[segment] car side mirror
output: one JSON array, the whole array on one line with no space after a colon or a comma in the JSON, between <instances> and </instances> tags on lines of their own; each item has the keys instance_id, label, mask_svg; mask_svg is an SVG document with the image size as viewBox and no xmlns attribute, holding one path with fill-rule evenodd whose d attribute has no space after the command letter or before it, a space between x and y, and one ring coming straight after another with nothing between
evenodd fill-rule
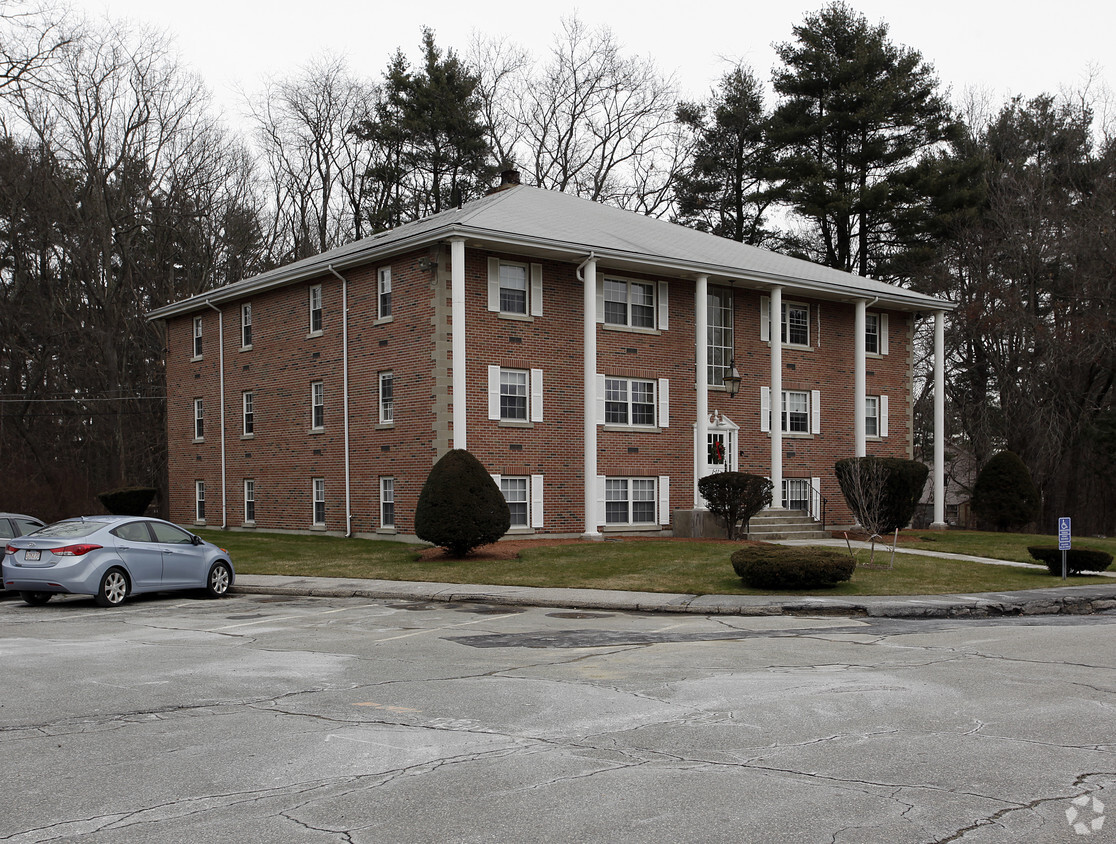
<instances>
[{"instance_id":1,"label":"car side mirror","mask_svg":"<svg viewBox=\"0 0 1116 844\"><path fill-rule=\"evenodd\" d=\"M200 536L196 535L191 535L191 544L195 546L200 546L204 541Z\"/></svg>"}]
</instances>

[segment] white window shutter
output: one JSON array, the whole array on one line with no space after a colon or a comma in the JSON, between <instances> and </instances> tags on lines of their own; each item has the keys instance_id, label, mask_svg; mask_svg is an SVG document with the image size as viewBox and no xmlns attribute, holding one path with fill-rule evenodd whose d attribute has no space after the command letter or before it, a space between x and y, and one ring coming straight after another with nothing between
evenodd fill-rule
<instances>
[{"instance_id":1,"label":"white window shutter","mask_svg":"<svg viewBox=\"0 0 1116 844\"><path fill-rule=\"evenodd\" d=\"M598 277L596 281L596 322L600 323L604 323L604 282L603 277Z\"/></svg>"},{"instance_id":2,"label":"white window shutter","mask_svg":"<svg viewBox=\"0 0 1116 844\"><path fill-rule=\"evenodd\" d=\"M760 296L760 337L761 341L768 341L770 338L770 324L771 304L770 297L766 296Z\"/></svg>"},{"instance_id":3,"label":"white window shutter","mask_svg":"<svg viewBox=\"0 0 1116 844\"><path fill-rule=\"evenodd\" d=\"M811 393L811 434L821 434L821 418L820 395L820 391L814 389Z\"/></svg>"},{"instance_id":4,"label":"white window shutter","mask_svg":"<svg viewBox=\"0 0 1116 844\"><path fill-rule=\"evenodd\" d=\"M605 423L605 376L602 374L596 374L597 385L596 394L596 424L601 425Z\"/></svg>"},{"instance_id":5,"label":"white window shutter","mask_svg":"<svg viewBox=\"0 0 1116 844\"><path fill-rule=\"evenodd\" d=\"M605 504L606 494L606 476L599 474L596 478L596 493L597 511L595 517L595 521L596 525L604 525L606 521L606 508Z\"/></svg>"},{"instance_id":6,"label":"white window shutter","mask_svg":"<svg viewBox=\"0 0 1116 844\"><path fill-rule=\"evenodd\" d=\"M658 497L659 523L662 525L669 525L671 521L670 502L670 477L666 475L660 475L658 478Z\"/></svg>"},{"instance_id":7,"label":"white window shutter","mask_svg":"<svg viewBox=\"0 0 1116 844\"><path fill-rule=\"evenodd\" d=\"M881 395L879 398L879 437L888 437L888 395Z\"/></svg>"},{"instance_id":8,"label":"white window shutter","mask_svg":"<svg viewBox=\"0 0 1116 844\"><path fill-rule=\"evenodd\" d=\"M499 293L500 283L500 260L491 256L488 260L488 302L487 307L489 311L495 312L499 312L500 308L500 297Z\"/></svg>"},{"instance_id":9,"label":"white window shutter","mask_svg":"<svg viewBox=\"0 0 1116 844\"><path fill-rule=\"evenodd\" d=\"M661 280L658 284L658 328L661 330L668 330L669 326L669 311L668 282Z\"/></svg>"},{"instance_id":10,"label":"white window shutter","mask_svg":"<svg viewBox=\"0 0 1116 844\"><path fill-rule=\"evenodd\" d=\"M760 430L763 432L771 432L771 391L770 387L764 386L761 387L760 424Z\"/></svg>"},{"instance_id":11,"label":"white window shutter","mask_svg":"<svg viewBox=\"0 0 1116 844\"><path fill-rule=\"evenodd\" d=\"M531 391L531 403L530 416L532 422L543 422L543 371L540 369L530 369Z\"/></svg>"},{"instance_id":12,"label":"white window shutter","mask_svg":"<svg viewBox=\"0 0 1116 844\"><path fill-rule=\"evenodd\" d=\"M491 420L500 420L500 367L491 365L488 368L488 418Z\"/></svg>"},{"instance_id":13,"label":"white window shutter","mask_svg":"<svg viewBox=\"0 0 1116 844\"><path fill-rule=\"evenodd\" d=\"M544 525L544 511L543 507L544 491L544 476L540 474L535 474L530 476L531 496L531 527L535 529L541 529Z\"/></svg>"},{"instance_id":14,"label":"white window shutter","mask_svg":"<svg viewBox=\"0 0 1116 844\"><path fill-rule=\"evenodd\" d=\"M879 353L882 355L888 355L888 314L884 313L879 315L878 325L879 327Z\"/></svg>"},{"instance_id":15,"label":"white window shutter","mask_svg":"<svg viewBox=\"0 0 1116 844\"><path fill-rule=\"evenodd\" d=\"M658 411L659 417L658 422L658 426L662 428L669 428L669 379L661 378L658 381L658 402L659 406Z\"/></svg>"},{"instance_id":16,"label":"white window shutter","mask_svg":"<svg viewBox=\"0 0 1116 844\"><path fill-rule=\"evenodd\" d=\"M502 475L498 474L493 474L489 476L491 476L495 484L500 487L502 479Z\"/></svg>"},{"instance_id":17,"label":"white window shutter","mask_svg":"<svg viewBox=\"0 0 1116 844\"><path fill-rule=\"evenodd\" d=\"M543 312L543 292L542 265L538 263L532 263L530 266L530 311L532 316L542 316Z\"/></svg>"},{"instance_id":18,"label":"white window shutter","mask_svg":"<svg viewBox=\"0 0 1116 844\"><path fill-rule=\"evenodd\" d=\"M811 501L810 514L815 517L821 512L821 479L818 477L810 477L811 486L810 497Z\"/></svg>"}]
</instances>

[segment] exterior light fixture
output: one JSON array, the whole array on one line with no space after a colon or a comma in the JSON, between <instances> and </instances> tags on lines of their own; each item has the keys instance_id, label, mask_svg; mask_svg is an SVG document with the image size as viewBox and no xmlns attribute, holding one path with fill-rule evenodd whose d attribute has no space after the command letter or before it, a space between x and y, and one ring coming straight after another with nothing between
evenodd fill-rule
<instances>
[{"instance_id":1,"label":"exterior light fixture","mask_svg":"<svg viewBox=\"0 0 1116 844\"><path fill-rule=\"evenodd\" d=\"M730 398L735 397L739 391L742 379L738 371L735 366L735 360L730 361L729 372L723 378L723 382Z\"/></svg>"}]
</instances>

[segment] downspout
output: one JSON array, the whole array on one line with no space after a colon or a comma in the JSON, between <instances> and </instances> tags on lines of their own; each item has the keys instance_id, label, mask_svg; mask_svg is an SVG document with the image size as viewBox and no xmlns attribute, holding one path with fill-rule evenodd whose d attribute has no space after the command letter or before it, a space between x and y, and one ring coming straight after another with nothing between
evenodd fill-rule
<instances>
[{"instance_id":1,"label":"downspout","mask_svg":"<svg viewBox=\"0 0 1116 844\"><path fill-rule=\"evenodd\" d=\"M350 454L349 383L348 350L348 318L347 295L347 279L336 271L331 263L327 267L328 271L342 282L342 301L343 391L344 437L344 467L345 489L346 523L346 537L352 537L351 483Z\"/></svg>"},{"instance_id":2,"label":"downspout","mask_svg":"<svg viewBox=\"0 0 1116 844\"><path fill-rule=\"evenodd\" d=\"M219 364L219 391L221 435L220 439L221 465L222 515L222 530L227 529L227 502L226 479L226 442L225 419L225 397L223 351L224 344L223 323L223 313L221 309L212 304L209 300L205 300L205 304L217 312L219 317L218 336Z\"/></svg>"},{"instance_id":3,"label":"downspout","mask_svg":"<svg viewBox=\"0 0 1116 844\"><path fill-rule=\"evenodd\" d=\"M597 489L597 455L596 382L597 360L596 333L596 255L592 253L577 267L576 276L583 284L583 454L585 531L581 538L598 540L602 535L597 529L597 496L603 496L603 491Z\"/></svg>"}]
</instances>

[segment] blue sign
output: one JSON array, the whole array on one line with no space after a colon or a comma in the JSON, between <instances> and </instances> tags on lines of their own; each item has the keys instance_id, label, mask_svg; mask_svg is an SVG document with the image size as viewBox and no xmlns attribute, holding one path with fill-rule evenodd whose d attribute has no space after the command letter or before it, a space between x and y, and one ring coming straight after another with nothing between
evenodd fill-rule
<instances>
[{"instance_id":1,"label":"blue sign","mask_svg":"<svg viewBox=\"0 0 1116 844\"><path fill-rule=\"evenodd\" d=\"M1059 551L1071 550L1071 517L1059 517L1058 522L1058 531Z\"/></svg>"}]
</instances>

